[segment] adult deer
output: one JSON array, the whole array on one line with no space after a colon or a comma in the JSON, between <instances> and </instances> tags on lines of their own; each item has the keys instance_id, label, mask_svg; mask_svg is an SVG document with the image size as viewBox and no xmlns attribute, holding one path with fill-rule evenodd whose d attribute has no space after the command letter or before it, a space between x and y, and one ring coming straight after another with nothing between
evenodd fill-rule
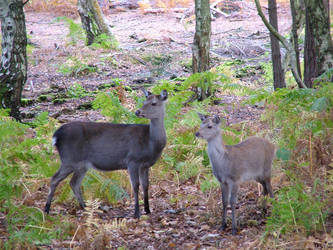
<instances>
[{"instance_id":1,"label":"adult deer","mask_svg":"<svg viewBox=\"0 0 333 250\"><path fill-rule=\"evenodd\" d=\"M89 122L71 122L60 127L53 135L53 143L56 147L59 153L61 160L61 165L59 169L51 179L50 189L45 208L45 212L49 213L52 200L56 188L60 182L66 178L69 174L73 173L70 183L70 185L81 207L85 207L80 188L81 183L88 169L93 168L103 171L110 171L123 169L127 169L129 174L134 194L135 204L134 218L139 218L140 216L138 193L140 183L142 185L144 197L144 210L148 215L150 212L148 196L149 176L150 167L158 160L166 143L166 134L164 126L165 104L167 97L167 91L163 90L159 95L153 95L145 90L143 90L146 98L142 108L136 111L136 116L150 119L150 124L120 124Z\"/></svg>"}]
</instances>

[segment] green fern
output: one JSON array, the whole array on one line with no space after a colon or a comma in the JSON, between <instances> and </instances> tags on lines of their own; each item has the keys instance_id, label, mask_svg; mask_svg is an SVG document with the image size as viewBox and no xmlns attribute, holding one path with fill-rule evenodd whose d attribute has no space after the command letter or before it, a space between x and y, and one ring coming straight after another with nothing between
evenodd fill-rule
<instances>
[{"instance_id":1,"label":"green fern","mask_svg":"<svg viewBox=\"0 0 333 250\"><path fill-rule=\"evenodd\" d=\"M86 75L90 73L98 71L97 70L97 68L98 67L89 65L81 61L79 58L75 57L70 57L65 63L59 66L58 71L64 74L64 75L73 76Z\"/></svg>"},{"instance_id":2,"label":"green fern","mask_svg":"<svg viewBox=\"0 0 333 250\"><path fill-rule=\"evenodd\" d=\"M68 18L69 17L64 17L59 17L55 18L56 23L57 22L64 21L67 26L69 30L69 32L67 36L68 37L70 38L70 45L71 45L75 46L79 40L84 41L85 41L85 33L83 29L80 24L76 24L73 19Z\"/></svg>"},{"instance_id":3,"label":"green fern","mask_svg":"<svg viewBox=\"0 0 333 250\"><path fill-rule=\"evenodd\" d=\"M106 93L102 92L98 93L92 105L94 109L99 109L102 115L107 116L105 117L110 117L112 122L116 123L120 123L125 121L128 123L133 123L141 121L141 123L145 120L135 116L134 112L132 112L122 105L120 101L117 93L115 89L110 92Z\"/></svg>"},{"instance_id":4,"label":"green fern","mask_svg":"<svg viewBox=\"0 0 333 250\"><path fill-rule=\"evenodd\" d=\"M217 87L218 86L214 83L218 80L218 74L209 71L205 71L207 72L197 73L193 74L186 79L184 83L185 85L189 85L199 88L205 93L211 92L209 93L214 93Z\"/></svg>"},{"instance_id":5,"label":"green fern","mask_svg":"<svg viewBox=\"0 0 333 250\"><path fill-rule=\"evenodd\" d=\"M291 186L282 188L279 192L277 200L272 200L273 207L271 216L268 217L266 230L271 233L275 232L279 234L285 234L296 231L304 231L309 234L317 231L323 229L326 214L322 212L324 205L320 200L320 196L316 196L306 193L304 187L299 182Z\"/></svg>"},{"instance_id":6,"label":"green fern","mask_svg":"<svg viewBox=\"0 0 333 250\"><path fill-rule=\"evenodd\" d=\"M127 192L121 185L119 181L114 178L109 178L108 176L104 176L104 174L96 171L89 171L85 179L84 178L83 186L86 187L85 190L87 194L88 188L89 186L89 190L94 190L93 193L93 197L96 198L100 198L104 200L106 200L111 203L115 203L120 200L124 198L129 198L129 196Z\"/></svg>"},{"instance_id":7,"label":"green fern","mask_svg":"<svg viewBox=\"0 0 333 250\"><path fill-rule=\"evenodd\" d=\"M69 87L67 91L67 94L69 98L82 98L88 96L93 96L79 83L75 83Z\"/></svg>"},{"instance_id":8,"label":"green fern","mask_svg":"<svg viewBox=\"0 0 333 250\"><path fill-rule=\"evenodd\" d=\"M32 131L28 126L17 122L8 116L8 112L0 109L0 203L0 212L6 215L8 237L8 241L3 246L8 249L24 247L26 248L35 247L39 245L50 244L52 239L60 239L69 233L65 226L62 222L53 220L53 224L45 226L44 212L37 208L23 206L21 201L33 194L40 186L47 173L55 171L52 164L52 148L50 140L51 134L54 129L54 122L49 122L47 113L43 113L37 117L37 119L31 123L35 126L35 133L27 138ZM61 233L59 236L59 229L56 228L61 228Z\"/></svg>"}]
</instances>

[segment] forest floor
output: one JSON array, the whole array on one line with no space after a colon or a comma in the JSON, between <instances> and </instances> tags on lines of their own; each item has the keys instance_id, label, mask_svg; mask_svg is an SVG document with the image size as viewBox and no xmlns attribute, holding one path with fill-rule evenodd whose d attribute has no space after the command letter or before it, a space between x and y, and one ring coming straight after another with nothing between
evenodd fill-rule
<instances>
[{"instance_id":1,"label":"forest floor","mask_svg":"<svg viewBox=\"0 0 333 250\"><path fill-rule=\"evenodd\" d=\"M139 10L110 10L106 17L119 44L120 51L106 51L102 49L92 49L84 46L84 40L78 40L76 46L70 45L69 30L65 22L55 20L61 13L55 14L30 12L26 13L27 32L32 43L36 45L29 57L28 78L23 94L24 98L37 98L41 95L46 95L46 100L22 110L25 118L31 118L41 111L48 111L50 115L64 122L71 120L98 120L103 118L94 111L81 110L79 105L88 102L90 98L66 100L63 104L61 100L54 105L47 95L52 91L56 92L65 90L75 83L79 83L87 90L92 91L116 78L120 79L125 85L136 86L153 84L160 79L168 79L178 77L189 76L191 71L190 67L192 54L191 45L194 36L195 24L193 20L193 16L175 12L171 10L166 13L154 14L144 14ZM250 2L239 2L240 10L231 13L229 17L220 16L212 21L211 54L211 68L216 67L224 62L241 60L253 67L239 77L244 85L261 86L265 83L261 78L262 70L259 63L270 61L269 33L258 16L254 4ZM287 7L279 6L279 28L282 34L286 34L290 29L291 18ZM72 67L73 75L64 75L60 69ZM89 66L97 71L87 74L84 66ZM232 123L241 121L235 117L235 121L231 117ZM227 103L230 98L226 97ZM244 116L248 113L246 109ZM239 118L244 119L239 114Z\"/></svg>"},{"instance_id":2,"label":"forest floor","mask_svg":"<svg viewBox=\"0 0 333 250\"><path fill-rule=\"evenodd\" d=\"M84 46L84 41L79 40L75 46L69 44L69 30L64 21L56 22L55 18L61 15L39 12L26 12L27 33L35 47L29 55L28 80L23 93L24 98L35 100L22 109L26 121L30 120L43 111L47 111L51 117L56 118L62 123L74 120L100 121L105 119L98 111L83 107L94 97L72 98L62 99L57 95L77 83L89 91L93 91L117 78L134 89L142 85L149 86L159 80L190 75L191 44L193 40L195 24L192 17L187 15L181 24L183 14L172 11L156 14L144 13L138 10L122 10L109 10L106 16L119 43L119 50L92 49ZM52 245L44 248L55 249L73 247L80 249L94 248L102 249L106 241L111 248L125 247L131 249L198 249L213 249L217 248L238 249L247 249L260 246L261 236L264 230L267 213L258 197L257 184L249 183L242 185L239 194L237 208L240 230L236 236L232 236L230 227L224 233L218 230L221 220L221 209L220 193L203 194L194 178L183 183L172 180L157 180L151 179L150 200L152 214L143 217L139 220L132 219L133 198L120 201L112 207L105 204L100 205L101 209L94 211L94 219L90 224L102 229L91 244L91 235L87 235L87 216L75 204L53 204L51 214L61 214L75 225L81 225L73 229L73 238L62 242L54 241ZM220 16L212 21L212 43L211 64L213 68L227 61L244 60L253 70L238 78L245 85L254 87L263 85L261 62L270 62L269 45L269 33L258 16L253 2L237 2L240 8L230 13L228 17ZM241 97L217 93L218 97L226 104L222 107L218 105L210 107L212 112L219 113L221 108L229 110L228 124L235 124L245 120L251 120L260 127L259 118L263 107L249 106L240 106ZM285 35L290 29L291 20L288 7L279 6L279 30ZM46 184L29 199L35 206L43 209L48 190ZM79 67L83 64L95 68L95 72L87 73L82 68L72 75L65 75L58 70L63 66L75 65ZM273 178L273 189L278 189L283 181L281 177Z\"/></svg>"}]
</instances>

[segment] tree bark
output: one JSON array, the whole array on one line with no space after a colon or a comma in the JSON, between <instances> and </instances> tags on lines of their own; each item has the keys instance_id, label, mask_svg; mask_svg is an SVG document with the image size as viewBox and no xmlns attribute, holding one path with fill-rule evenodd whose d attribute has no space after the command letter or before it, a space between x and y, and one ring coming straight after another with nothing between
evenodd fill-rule
<instances>
[{"instance_id":1,"label":"tree bark","mask_svg":"<svg viewBox=\"0 0 333 250\"><path fill-rule=\"evenodd\" d=\"M286 86L285 79L284 70L282 67L281 61L281 57L279 41L270 31L271 49L271 53L273 69L274 89L283 88L287 87ZM269 0L268 3L269 17L269 21L270 23L276 30L278 33L278 26L277 9L276 0Z\"/></svg>"},{"instance_id":2,"label":"tree bark","mask_svg":"<svg viewBox=\"0 0 333 250\"><path fill-rule=\"evenodd\" d=\"M10 109L10 115L17 120L20 120L20 110L19 112L22 90L27 78L27 62L26 51L27 41L25 21L25 16L23 10L23 5L22 0L12 0L8 1L0 1L0 14L2 38L1 69L0 67L0 106L3 108Z\"/></svg>"},{"instance_id":3,"label":"tree bark","mask_svg":"<svg viewBox=\"0 0 333 250\"><path fill-rule=\"evenodd\" d=\"M306 29L305 38L304 61L304 81L307 87L313 87L313 80L325 72L329 69L333 67L333 46L332 39L330 33L329 3L328 0L305 0L306 14Z\"/></svg>"},{"instance_id":4,"label":"tree bark","mask_svg":"<svg viewBox=\"0 0 333 250\"><path fill-rule=\"evenodd\" d=\"M303 28L305 23L305 11L304 0L290 0L290 4L292 19L292 30L290 36L290 40L293 45L296 55L296 60L297 72L301 79L303 77L302 76L300 64L300 57L298 41L299 35Z\"/></svg>"},{"instance_id":5,"label":"tree bark","mask_svg":"<svg viewBox=\"0 0 333 250\"><path fill-rule=\"evenodd\" d=\"M306 18L305 31L304 52L304 81L305 85L309 88L312 88L314 79L318 74L318 66L316 62L316 58L315 45L314 39L311 27L310 26L310 21L311 17L309 11L306 11Z\"/></svg>"},{"instance_id":6,"label":"tree bark","mask_svg":"<svg viewBox=\"0 0 333 250\"><path fill-rule=\"evenodd\" d=\"M192 69L193 73L204 72L209 70L209 52L210 48L211 28L211 21L209 0L195 0L196 29L194 37L194 41L192 45ZM197 86L196 91L197 95L197 99L202 100L206 98L206 97L210 95L210 89L203 90Z\"/></svg>"},{"instance_id":7,"label":"tree bark","mask_svg":"<svg viewBox=\"0 0 333 250\"><path fill-rule=\"evenodd\" d=\"M295 79L298 85L302 88L306 88L306 86L301 79L297 72L296 58L296 54L294 50L292 45L288 42L289 41L276 31L276 30L268 21L262 11L261 6L259 0L254 0L258 13L265 25L268 29L281 43L285 48L290 55L290 60L291 70Z\"/></svg>"},{"instance_id":8,"label":"tree bark","mask_svg":"<svg viewBox=\"0 0 333 250\"><path fill-rule=\"evenodd\" d=\"M96 37L103 33L109 36L110 37L112 37L112 33L104 18L104 17L97 1L98 0L78 0L78 11L81 18L81 21L83 28L86 32L87 38L87 45L91 45L94 41Z\"/></svg>"}]
</instances>

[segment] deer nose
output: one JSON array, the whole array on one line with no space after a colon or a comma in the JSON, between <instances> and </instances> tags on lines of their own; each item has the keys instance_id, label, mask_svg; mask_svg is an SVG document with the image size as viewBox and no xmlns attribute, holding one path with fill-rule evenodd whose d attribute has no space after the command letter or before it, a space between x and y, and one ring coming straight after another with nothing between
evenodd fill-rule
<instances>
[{"instance_id":1,"label":"deer nose","mask_svg":"<svg viewBox=\"0 0 333 250\"><path fill-rule=\"evenodd\" d=\"M136 116L139 116L141 112L139 111L141 110L138 110L135 112Z\"/></svg>"},{"instance_id":2,"label":"deer nose","mask_svg":"<svg viewBox=\"0 0 333 250\"><path fill-rule=\"evenodd\" d=\"M197 131L195 134L196 137L199 137L200 135L199 131L198 133Z\"/></svg>"}]
</instances>

